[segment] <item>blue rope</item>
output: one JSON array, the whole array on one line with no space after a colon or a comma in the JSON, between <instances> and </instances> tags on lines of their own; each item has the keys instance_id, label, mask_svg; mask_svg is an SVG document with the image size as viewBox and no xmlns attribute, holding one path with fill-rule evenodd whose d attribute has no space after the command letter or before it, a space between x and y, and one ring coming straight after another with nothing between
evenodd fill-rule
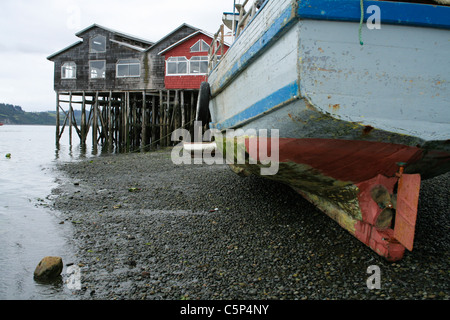
<instances>
[{"instance_id":1,"label":"blue rope","mask_svg":"<svg viewBox=\"0 0 450 320\"><path fill-rule=\"evenodd\" d=\"M360 10L361 14L360 18L359 33L359 39L360 45L363 45L362 36L362 30L364 15L364 6L363 1L365 0L360 0Z\"/></svg>"}]
</instances>

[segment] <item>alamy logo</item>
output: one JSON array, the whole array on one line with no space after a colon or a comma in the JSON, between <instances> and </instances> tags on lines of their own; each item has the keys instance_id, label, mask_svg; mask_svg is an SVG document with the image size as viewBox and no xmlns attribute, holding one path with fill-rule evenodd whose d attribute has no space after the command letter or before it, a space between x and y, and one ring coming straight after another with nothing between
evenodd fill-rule
<instances>
[{"instance_id":1,"label":"alamy logo","mask_svg":"<svg viewBox=\"0 0 450 320\"><path fill-rule=\"evenodd\" d=\"M371 5L367 8L366 12L371 15L368 17L366 22L367 28L371 30L376 29L381 29L381 10L379 6L375 5Z\"/></svg>"},{"instance_id":2,"label":"alamy logo","mask_svg":"<svg viewBox=\"0 0 450 320\"><path fill-rule=\"evenodd\" d=\"M67 284L68 289L75 290L81 290L81 274L80 267L76 265L72 265L67 268L66 274L70 276L69 277L66 281L66 286Z\"/></svg>"},{"instance_id":3,"label":"alamy logo","mask_svg":"<svg viewBox=\"0 0 450 320\"><path fill-rule=\"evenodd\" d=\"M372 265L367 268L367 274L371 274L366 281L367 288L371 290L376 289L381 289L381 271L378 265Z\"/></svg>"},{"instance_id":4,"label":"alamy logo","mask_svg":"<svg viewBox=\"0 0 450 320\"><path fill-rule=\"evenodd\" d=\"M72 4L74 5L69 5L66 10L67 10L68 16L66 21L66 25L68 29L73 30L79 30L81 27L81 9L78 5Z\"/></svg>"},{"instance_id":5,"label":"alamy logo","mask_svg":"<svg viewBox=\"0 0 450 320\"><path fill-rule=\"evenodd\" d=\"M178 129L173 132L170 139L175 142L182 141L173 148L171 155L172 162L175 164L200 164L205 163L209 165L218 164L250 164L260 166L260 171L261 175L274 175L278 172L279 166L279 129L273 129L269 130L263 129L258 130L252 129L243 130L241 129L233 130L228 128L225 133L215 129L208 129L202 136L202 124L200 121L194 122L194 140L192 141L190 132L185 129ZM210 149L203 150L199 149L193 150L195 158L187 157L184 153L184 143L201 143L204 141L209 141L211 136L214 136L216 143L221 143L223 147L224 155L214 152ZM246 141L248 141L248 150L246 147Z\"/></svg>"}]
</instances>

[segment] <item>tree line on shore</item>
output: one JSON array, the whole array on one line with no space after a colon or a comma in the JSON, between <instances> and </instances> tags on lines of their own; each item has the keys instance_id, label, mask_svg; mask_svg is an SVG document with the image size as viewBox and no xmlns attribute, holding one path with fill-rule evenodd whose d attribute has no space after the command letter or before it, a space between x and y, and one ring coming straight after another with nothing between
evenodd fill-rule
<instances>
[{"instance_id":1,"label":"tree line on shore","mask_svg":"<svg viewBox=\"0 0 450 320\"><path fill-rule=\"evenodd\" d=\"M27 112L23 110L21 106L14 105L10 104L0 103L0 123L6 124L21 125L55 125L56 121L56 111L31 112ZM77 110L74 110L74 114L77 121L77 123L81 123L81 111ZM61 119L59 124L63 125L63 119Z\"/></svg>"}]
</instances>

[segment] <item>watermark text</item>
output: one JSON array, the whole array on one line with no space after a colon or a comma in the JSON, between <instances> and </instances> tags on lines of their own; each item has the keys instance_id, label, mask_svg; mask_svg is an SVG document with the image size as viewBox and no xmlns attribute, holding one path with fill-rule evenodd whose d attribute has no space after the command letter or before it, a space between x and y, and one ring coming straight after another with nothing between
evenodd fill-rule
<instances>
[{"instance_id":1,"label":"watermark text","mask_svg":"<svg viewBox=\"0 0 450 320\"><path fill-rule=\"evenodd\" d=\"M209 165L218 164L231 164L242 165L247 164L260 166L260 171L261 175L274 175L278 172L279 166L279 129L273 129L269 130L265 129L256 130L251 128L246 130L240 129L234 130L228 129L224 132L214 129L206 130L203 135L201 122L194 122L194 139L192 140L191 133L185 129L177 129L172 133L171 140L175 142L180 141L173 149L171 155L172 162L175 164L200 164L205 163ZM194 158L186 157L185 152L185 143L191 143L201 145L202 141L210 141L211 136L215 138L216 143L224 143L221 148L224 154L217 152L217 148L210 149L193 148Z\"/></svg>"}]
</instances>

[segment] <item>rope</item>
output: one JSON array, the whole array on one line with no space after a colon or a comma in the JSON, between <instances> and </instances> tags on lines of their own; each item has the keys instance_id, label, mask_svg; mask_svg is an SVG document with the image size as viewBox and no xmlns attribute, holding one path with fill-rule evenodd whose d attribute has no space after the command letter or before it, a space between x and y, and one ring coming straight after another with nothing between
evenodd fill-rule
<instances>
[{"instance_id":1,"label":"rope","mask_svg":"<svg viewBox=\"0 0 450 320\"><path fill-rule=\"evenodd\" d=\"M137 148L134 150L129 151L129 153L134 153L141 152L140 149L144 149L150 147L158 142L159 142L165 139L169 136L171 136L173 132L170 133L151 143L143 146L141 146L138 148ZM183 128L191 124L196 120L194 119L190 121L183 126L182 126L177 129L182 128Z\"/></svg>"},{"instance_id":2,"label":"rope","mask_svg":"<svg viewBox=\"0 0 450 320\"><path fill-rule=\"evenodd\" d=\"M360 0L360 10L361 14L360 16L359 33L359 39L360 45L363 45L362 36L362 30L364 15L364 3L363 5L364 0Z\"/></svg>"}]
</instances>

